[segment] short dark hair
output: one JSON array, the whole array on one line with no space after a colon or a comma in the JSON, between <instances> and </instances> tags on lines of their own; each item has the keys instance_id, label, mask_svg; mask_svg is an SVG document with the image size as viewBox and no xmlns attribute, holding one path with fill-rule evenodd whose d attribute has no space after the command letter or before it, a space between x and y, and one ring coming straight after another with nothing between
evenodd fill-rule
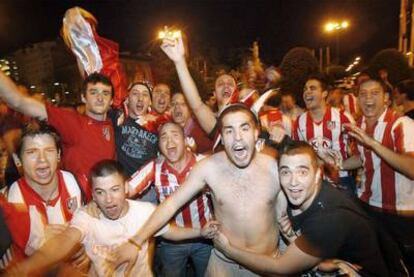
<instances>
[{"instance_id":1,"label":"short dark hair","mask_svg":"<svg viewBox=\"0 0 414 277\"><path fill-rule=\"evenodd\" d=\"M410 101L414 101L414 80L408 79L400 82L396 85L396 89L398 89L399 93L402 94L406 94L408 100Z\"/></svg>"},{"instance_id":2,"label":"short dark hair","mask_svg":"<svg viewBox=\"0 0 414 277\"><path fill-rule=\"evenodd\" d=\"M109 77L106 76L102 74L96 72L87 76L83 82L82 89L82 94L86 94L88 84L92 84L101 83L103 84L111 87L111 96L114 97L115 91L114 92L114 87Z\"/></svg>"},{"instance_id":3,"label":"short dark hair","mask_svg":"<svg viewBox=\"0 0 414 277\"><path fill-rule=\"evenodd\" d=\"M24 144L25 138L28 137L32 137L32 138L38 135L47 135L51 136L54 140L56 145L57 150L60 151L61 147L60 143L61 141L60 136L56 129L46 123L42 121L38 122L33 122L25 126L22 130L22 134L16 150L19 157L20 159L22 156L22 152Z\"/></svg>"},{"instance_id":4,"label":"short dark hair","mask_svg":"<svg viewBox=\"0 0 414 277\"><path fill-rule=\"evenodd\" d=\"M141 85L147 88L149 92L151 100L152 98L152 92L153 88L150 83L141 81L135 81L137 82L132 82L128 87L127 91L130 92L134 86L139 85Z\"/></svg>"},{"instance_id":5,"label":"short dark hair","mask_svg":"<svg viewBox=\"0 0 414 277\"><path fill-rule=\"evenodd\" d=\"M245 104L241 103L235 103L237 104L233 104L229 105L223 109L219 115L217 123L218 123L218 130L222 131L221 130L223 126L223 118L228 114L238 112L243 112L247 114L252 120L255 124L255 126L259 128L260 123L259 122L258 118L254 113L254 112L249 109Z\"/></svg>"},{"instance_id":6,"label":"short dark hair","mask_svg":"<svg viewBox=\"0 0 414 277\"><path fill-rule=\"evenodd\" d=\"M164 129L166 125L174 125L178 127L180 131L180 132L184 138L184 140L186 136L183 129L179 124L172 121L168 121L162 124L158 127L158 134L160 135L162 130Z\"/></svg>"},{"instance_id":7,"label":"short dark hair","mask_svg":"<svg viewBox=\"0 0 414 277\"><path fill-rule=\"evenodd\" d=\"M359 96L360 89L363 84L370 82L374 82L380 85L384 92L390 94L389 92L389 88L383 80L379 78L371 78L369 79L363 80L359 85L358 90L358 94ZM391 98L391 95L390 96Z\"/></svg>"},{"instance_id":8,"label":"short dark hair","mask_svg":"<svg viewBox=\"0 0 414 277\"><path fill-rule=\"evenodd\" d=\"M99 177L105 177L113 174L117 174L121 175L124 180L126 179L126 175L124 169L120 163L118 161L112 160L106 159L108 160L102 160L96 163L91 169L89 175L89 180L92 185L94 180L95 179Z\"/></svg>"},{"instance_id":9,"label":"short dark hair","mask_svg":"<svg viewBox=\"0 0 414 277\"><path fill-rule=\"evenodd\" d=\"M290 156L300 154L306 154L310 156L311 162L317 169L318 165L318 158L313 147L311 145L304 141L299 141L291 140L285 144L282 148L280 152L279 159L279 163L280 165L280 160L283 155L287 155Z\"/></svg>"},{"instance_id":10,"label":"short dark hair","mask_svg":"<svg viewBox=\"0 0 414 277\"><path fill-rule=\"evenodd\" d=\"M322 91L328 90L329 88L329 83L327 78L324 74L320 73L316 73L308 76L305 83L309 81L310 80L315 80L319 82L321 87Z\"/></svg>"}]
</instances>

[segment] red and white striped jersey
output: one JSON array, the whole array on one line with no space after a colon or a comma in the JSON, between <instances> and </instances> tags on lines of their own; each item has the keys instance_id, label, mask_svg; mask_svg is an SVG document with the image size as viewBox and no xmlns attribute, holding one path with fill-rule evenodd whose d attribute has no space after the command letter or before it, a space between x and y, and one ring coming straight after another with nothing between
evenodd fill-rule
<instances>
[{"instance_id":1,"label":"red and white striped jersey","mask_svg":"<svg viewBox=\"0 0 414 277\"><path fill-rule=\"evenodd\" d=\"M357 102L357 99L355 95L351 93L348 93L343 96L343 103L345 111L352 115L356 115L358 113L359 109Z\"/></svg>"},{"instance_id":2,"label":"red and white striped jersey","mask_svg":"<svg viewBox=\"0 0 414 277\"><path fill-rule=\"evenodd\" d=\"M45 229L48 224L64 224L71 220L74 211L81 206L81 191L73 175L65 171L59 170L55 173L58 175L58 188L59 194L56 198L46 202L42 199L38 193L29 186L24 177L12 184L9 190L7 197L8 202L14 206L13 213L7 219L8 226L12 235L13 243L13 248L16 260L29 256L43 245L45 241Z\"/></svg>"},{"instance_id":3,"label":"red and white striped jersey","mask_svg":"<svg viewBox=\"0 0 414 277\"><path fill-rule=\"evenodd\" d=\"M291 118L285 115L278 109L270 109L272 110L262 111L259 114L260 121L262 125L262 126L266 127L270 126L274 124L279 125L285 130L286 134L290 137L292 137L292 122Z\"/></svg>"},{"instance_id":4,"label":"red and white striped jersey","mask_svg":"<svg viewBox=\"0 0 414 277\"><path fill-rule=\"evenodd\" d=\"M130 195L137 195L144 191L154 182L158 200L162 202L178 189L180 185L184 182L189 173L196 162L204 158L204 156L191 153L191 159L185 168L182 172L178 172L167 163L165 159L156 159L148 163L131 176L129 183L129 187ZM201 192L196 198L182 207L179 212L175 215L175 224L180 227L201 228L207 221L211 219L211 215L210 200L204 192Z\"/></svg>"},{"instance_id":5,"label":"red and white striped jersey","mask_svg":"<svg viewBox=\"0 0 414 277\"><path fill-rule=\"evenodd\" d=\"M411 180L393 169L373 151L358 144L358 148L364 167L364 173L361 179L361 185L358 189L358 195L361 200L372 206L381 208L385 211L395 211L414 210L414 180ZM397 153L409 153L414 154L414 121L407 117L399 117L395 111L391 109L387 109L380 117L372 130L368 130L366 125L365 118L362 118L358 125L363 129L372 137L383 145Z\"/></svg>"},{"instance_id":6,"label":"red and white striped jersey","mask_svg":"<svg viewBox=\"0 0 414 277\"><path fill-rule=\"evenodd\" d=\"M350 155L347 154L355 151L353 143L351 143L348 135L344 132L342 127L344 123L350 123L355 124L354 120L350 114L333 107L328 107L321 122L315 122L312 117L309 111L306 112L299 116L294 127L294 138L297 140L306 141L313 146L316 152L322 148L336 150L341 153L343 159L347 159ZM348 176L348 171L340 171L339 173L340 177L344 177Z\"/></svg>"}]
</instances>

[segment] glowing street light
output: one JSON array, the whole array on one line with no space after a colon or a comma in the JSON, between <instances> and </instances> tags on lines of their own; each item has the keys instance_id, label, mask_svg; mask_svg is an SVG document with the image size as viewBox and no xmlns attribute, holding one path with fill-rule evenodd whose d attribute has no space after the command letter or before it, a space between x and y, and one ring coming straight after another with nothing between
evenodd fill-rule
<instances>
[{"instance_id":1,"label":"glowing street light","mask_svg":"<svg viewBox=\"0 0 414 277\"><path fill-rule=\"evenodd\" d=\"M327 22L324 26L324 30L328 33L333 33L335 34L336 46L336 62L339 63L339 51L340 53L339 46L339 33L343 30L347 29L350 25L349 21L345 20L344 20L340 22L339 21L335 21Z\"/></svg>"},{"instance_id":2,"label":"glowing street light","mask_svg":"<svg viewBox=\"0 0 414 277\"><path fill-rule=\"evenodd\" d=\"M160 31L159 30L158 37L159 39L163 39L165 38L172 39L176 39L181 37L181 31L177 29L178 30L170 29L168 26L164 26L164 29Z\"/></svg>"},{"instance_id":3,"label":"glowing street light","mask_svg":"<svg viewBox=\"0 0 414 277\"><path fill-rule=\"evenodd\" d=\"M346 21L338 22L329 22L325 24L325 31L330 32L338 30L347 29L349 26L349 22L345 20Z\"/></svg>"}]
</instances>

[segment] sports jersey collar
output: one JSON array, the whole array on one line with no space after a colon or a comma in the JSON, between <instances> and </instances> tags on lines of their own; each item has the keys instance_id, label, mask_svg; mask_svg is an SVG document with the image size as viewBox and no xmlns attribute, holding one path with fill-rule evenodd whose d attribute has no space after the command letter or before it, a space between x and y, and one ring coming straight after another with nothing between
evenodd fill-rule
<instances>
[{"instance_id":1,"label":"sports jersey collar","mask_svg":"<svg viewBox=\"0 0 414 277\"><path fill-rule=\"evenodd\" d=\"M22 192L25 193L22 191L26 191L28 195L30 195L35 203L38 204L43 203L41 204L46 204L50 206L55 206L57 202L62 194L62 191L64 188L63 184L64 182L62 174L59 169L56 172L58 179L58 195L54 198L47 201L46 201L29 185L24 177L19 180L19 183L21 187Z\"/></svg>"},{"instance_id":2,"label":"sports jersey collar","mask_svg":"<svg viewBox=\"0 0 414 277\"><path fill-rule=\"evenodd\" d=\"M382 114L380 116L377 121L377 123L380 122L388 122L393 120L393 118L395 118L396 113L392 110L388 108L386 108ZM366 118L367 117L363 116L361 122L361 124L366 124Z\"/></svg>"},{"instance_id":3,"label":"sports jersey collar","mask_svg":"<svg viewBox=\"0 0 414 277\"><path fill-rule=\"evenodd\" d=\"M319 125L324 122L328 121L330 119L330 115L332 107L331 107L328 105L327 104L326 109L324 115L321 121L318 122L314 120L312 115L309 110L308 112L307 110L307 113L311 120L314 124Z\"/></svg>"},{"instance_id":4,"label":"sports jersey collar","mask_svg":"<svg viewBox=\"0 0 414 277\"><path fill-rule=\"evenodd\" d=\"M167 160L164 160L161 171L163 173L169 174L169 173L174 175L178 177L181 177L181 175L186 175L196 162L196 155L190 151L189 150L185 150L191 155L189 161L185 167L181 172L179 172L170 165L168 164Z\"/></svg>"},{"instance_id":5,"label":"sports jersey collar","mask_svg":"<svg viewBox=\"0 0 414 277\"><path fill-rule=\"evenodd\" d=\"M105 125L107 124L111 124L110 119L109 120L108 116L104 119L106 120L100 121L95 119L87 115L81 115L84 116L86 119L87 117L88 122L87 120L88 125L105 124Z\"/></svg>"}]
</instances>

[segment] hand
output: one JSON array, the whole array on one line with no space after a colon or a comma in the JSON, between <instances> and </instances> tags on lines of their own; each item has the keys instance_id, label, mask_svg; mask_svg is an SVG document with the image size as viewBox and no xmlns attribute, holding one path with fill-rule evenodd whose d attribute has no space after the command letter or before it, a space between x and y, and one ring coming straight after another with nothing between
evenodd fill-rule
<instances>
[{"instance_id":1,"label":"hand","mask_svg":"<svg viewBox=\"0 0 414 277\"><path fill-rule=\"evenodd\" d=\"M332 166L338 169L342 169L343 159L343 158L340 152L336 150L330 149L321 148L321 149L317 151L317 153L318 157L322 159L327 165Z\"/></svg>"},{"instance_id":2,"label":"hand","mask_svg":"<svg viewBox=\"0 0 414 277\"><path fill-rule=\"evenodd\" d=\"M101 211L95 201L90 201L86 206L82 207L83 211L87 213L89 215L95 218L99 219L99 217L101 213Z\"/></svg>"},{"instance_id":3,"label":"hand","mask_svg":"<svg viewBox=\"0 0 414 277\"><path fill-rule=\"evenodd\" d=\"M161 48L166 55L175 63L185 61L185 50L184 46L181 35L179 38L175 39L171 39L167 38L163 39L163 41L161 45Z\"/></svg>"},{"instance_id":4,"label":"hand","mask_svg":"<svg viewBox=\"0 0 414 277\"><path fill-rule=\"evenodd\" d=\"M270 124L267 130L270 136L269 138L275 143L280 143L286 135L287 135L285 130L284 127L279 124Z\"/></svg>"},{"instance_id":5,"label":"hand","mask_svg":"<svg viewBox=\"0 0 414 277\"><path fill-rule=\"evenodd\" d=\"M16 264L12 266L8 268L7 267L5 274L2 274L2 276L15 277L24 277L29 276L29 273L27 268L22 264Z\"/></svg>"},{"instance_id":6,"label":"hand","mask_svg":"<svg viewBox=\"0 0 414 277\"><path fill-rule=\"evenodd\" d=\"M116 269L122 265L122 264L127 263L127 266L125 270L125 276L128 276L132 270L138 258L140 250L134 245L128 242L125 242L114 250L111 257L108 259L108 263L112 265L111 267L115 269Z\"/></svg>"},{"instance_id":7,"label":"hand","mask_svg":"<svg viewBox=\"0 0 414 277\"><path fill-rule=\"evenodd\" d=\"M219 228L221 224L217 221L208 221L204 226L201 231L201 236L208 239L213 239L219 231Z\"/></svg>"},{"instance_id":8,"label":"hand","mask_svg":"<svg viewBox=\"0 0 414 277\"><path fill-rule=\"evenodd\" d=\"M223 233L219 231L215 236L213 239L214 247L218 249L220 251L226 254L231 245L228 239Z\"/></svg>"},{"instance_id":9,"label":"hand","mask_svg":"<svg viewBox=\"0 0 414 277\"><path fill-rule=\"evenodd\" d=\"M354 138L361 143L371 148L373 146L372 145L377 141L365 133L367 132L353 124L347 123L345 125L344 123L344 128L347 130L349 135Z\"/></svg>"},{"instance_id":10,"label":"hand","mask_svg":"<svg viewBox=\"0 0 414 277\"><path fill-rule=\"evenodd\" d=\"M45 236L45 240L47 241L53 237L65 231L67 227L66 225L62 224L47 224L44 231Z\"/></svg>"},{"instance_id":11,"label":"hand","mask_svg":"<svg viewBox=\"0 0 414 277\"><path fill-rule=\"evenodd\" d=\"M291 222L288 217L289 216L285 215L277 220L280 228L281 233L285 236L285 238L291 242L292 242L297 238L296 234L293 229Z\"/></svg>"},{"instance_id":12,"label":"hand","mask_svg":"<svg viewBox=\"0 0 414 277\"><path fill-rule=\"evenodd\" d=\"M72 256L71 261L72 266L79 270L83 272L87 272L88 269L90 264L90 260L85 251L84 247L82 245L78 252L74 255Z\"/></svg>"},{"instance_id":13,"label":"hand","mask_svg":"<svg viewBox=\"0 0 414 277\"><path fill-rule=\"evenodd\" d=\"M356 277L361 276L357 273L362 267L347 262L342 260L337 259L333 259L331 260L325 260L319 263L317 267L318 270L324 272L329 272L338 271L346 276L352 277Z\"/></svg>"}]
</instances>

